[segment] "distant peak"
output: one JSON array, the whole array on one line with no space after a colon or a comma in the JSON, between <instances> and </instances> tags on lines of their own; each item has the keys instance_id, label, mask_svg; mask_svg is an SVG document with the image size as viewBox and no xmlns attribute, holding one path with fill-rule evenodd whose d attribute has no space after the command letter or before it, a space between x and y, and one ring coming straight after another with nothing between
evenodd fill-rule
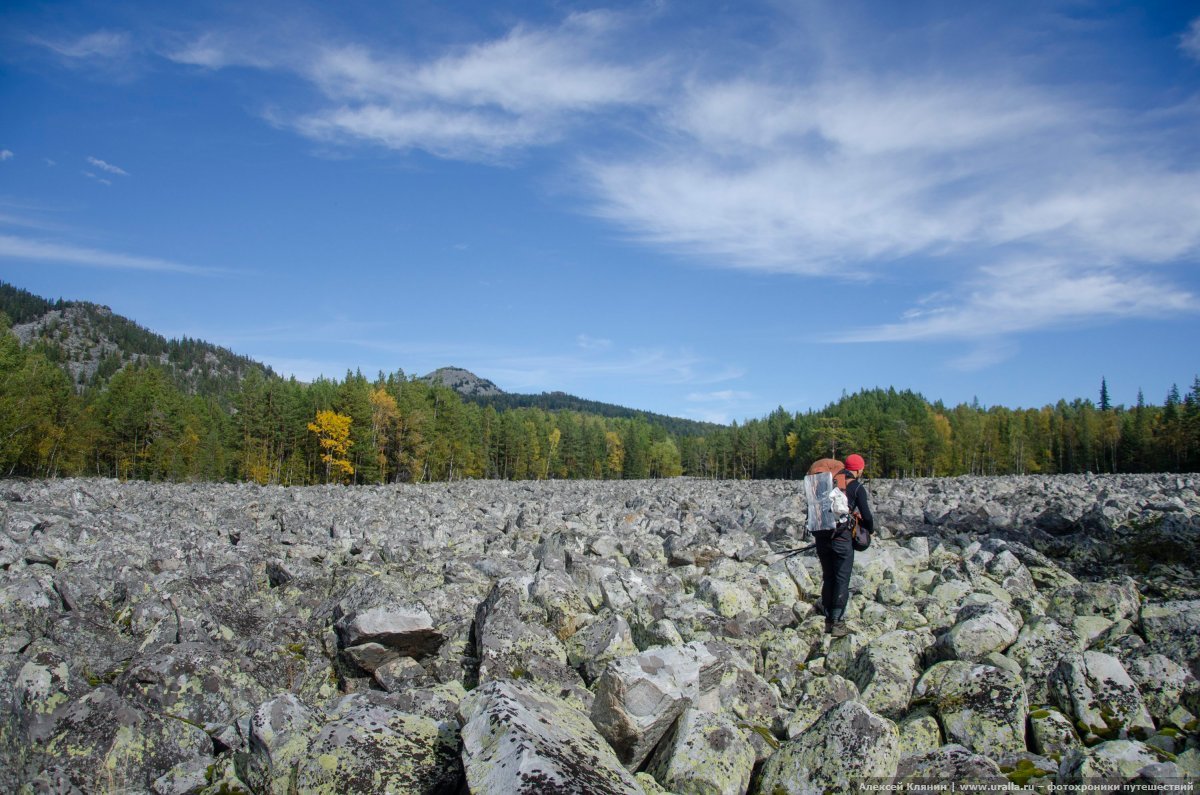
<instances>
[{"instance_id":1,"label":"distant peak","mask_svg":"<svg viewBox=\"0 0 1200 795\"><path fill-rule=\"evenodd\" d=\"M467 370L456 367L442 367L424 376L421 380L431 383L440 384L456 391L461 395L471 397L487 397L505 394L492 381L482 378Z\"/></svg>"}]
</instances>

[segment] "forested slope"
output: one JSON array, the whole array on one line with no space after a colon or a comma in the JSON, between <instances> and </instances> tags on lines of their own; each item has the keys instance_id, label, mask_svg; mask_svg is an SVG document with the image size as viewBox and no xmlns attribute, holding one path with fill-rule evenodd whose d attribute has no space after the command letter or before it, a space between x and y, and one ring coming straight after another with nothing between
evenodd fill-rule
<instances>
[{"instance_id":1,"label":"forested slope","mask_svg":"<svg viewBox=\"0 0 1200 795\"><path fill-rule=\"evenodd\" d=\"M729 426L706 426L639 412L610 417L587 409L605 405L585 401L529 406L468 402L451 389L394 372L369 379L357 372L308 384L283 379L242 356L216 377L189 380L189 352L212 356L212 346L190 340L168 342L121 318L134 351L121 350L112 369L81 384L44 337L25 346L0 319L0 475L113 477L141 479L247 481L296 485L335 481L368 483L486 478L515 479L623 479L687 475L711 478L795 478L815 457L861 452L876 477L1200 470L1200 377L1185 395L1173 387L1162 405L1111 406L1103 389L1099 406L1084 398L1026 410L963 404L951 408L909 391L873 389L846 396L818 411L792 413L780 408L767 417ZM42 302L26 293L4 305L30 323L65 305Z\"/></svg>"}]
</instances>

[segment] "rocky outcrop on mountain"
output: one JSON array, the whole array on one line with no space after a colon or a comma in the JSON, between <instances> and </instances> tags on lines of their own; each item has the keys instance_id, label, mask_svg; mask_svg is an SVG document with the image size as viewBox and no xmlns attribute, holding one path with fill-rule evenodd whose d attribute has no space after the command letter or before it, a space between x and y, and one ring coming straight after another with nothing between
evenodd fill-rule
<instances>
[{"instance_id":1,"label":"rocky outcrop on mountain","mask_svg":"<svg viewBox=\"0 0 1200 795\"><path fill-rule=\"evenodd\" d=\"M491 381L476 375L468 370L456 367L442 367L422 377L424 381L448 387L466 397L487 397L505 394Z\"/></svg>"},{"instance_id":2,"label":"rocky outcrop on mountain","mask_svg":"<svg viewBox=\"0 0 1200 795\"><path fill-rule=\"evenodd\" d=\"M847 636L831 639L814 607L822 583L815 556L777 554L800 544L806 506L795 481L479 482L358 488L126 483L104 480L0 481L0 791L452 793L754 793L843 791L864 780L918 791L939 781L970 780L1033 790L1105 779L1153 787L1200 777L1200 553L1200 479L1193 476L1066 476L883 481L870 484L880 532L855 562Z\"/></svg>"}]
</instances>

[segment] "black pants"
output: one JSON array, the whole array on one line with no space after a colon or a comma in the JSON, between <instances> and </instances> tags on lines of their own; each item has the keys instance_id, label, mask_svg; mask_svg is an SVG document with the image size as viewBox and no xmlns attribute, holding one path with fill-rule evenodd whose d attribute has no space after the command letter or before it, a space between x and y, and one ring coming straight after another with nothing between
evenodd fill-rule
<instances>
[{"instance_id":1,"label":"black pants","mask_svg":"<svg viewBox=\"0 0 1200 795\"><path fill-rule=\"evenodd\" d=\"M838 621L843 620L849 597L849 589L854 557L854 550L848 533L835 533L831 531L813 533L817 553L822 569L823 578L821 603L827 620Z\"/></svg>"}]
</instances>

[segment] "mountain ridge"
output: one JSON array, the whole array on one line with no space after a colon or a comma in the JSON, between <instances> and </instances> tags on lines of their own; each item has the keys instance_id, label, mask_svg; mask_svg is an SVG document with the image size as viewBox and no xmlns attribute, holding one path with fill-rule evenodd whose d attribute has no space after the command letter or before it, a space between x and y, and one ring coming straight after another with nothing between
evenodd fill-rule
<instances>
[{"instance_id":1,"label":"mountain ridge","mask_svg":"<svg viewBox=\"0 0 1200 795\"><path fill-rule=\"evenodd\" d=\"M77 392L104 386L109 378L127 364L153 364L167 369L180 388L188 394L213 395L229 409L231 394L252 369L267 377L280 377L269 366L206 341L187 338L169 340L100 304L75 300L50 300L0 280L0 311L9 316L13 332L24 346L36 346L69 374ZM443 385L467 400L497 409L538 407L548 411L571 411L615 418L640 418L684 435L700 435L723 426L595 401L556 391L533 394L508 393L493 382L461 367L445 366L420 377L421 381Z\"/></svg>"}]
</instances>

